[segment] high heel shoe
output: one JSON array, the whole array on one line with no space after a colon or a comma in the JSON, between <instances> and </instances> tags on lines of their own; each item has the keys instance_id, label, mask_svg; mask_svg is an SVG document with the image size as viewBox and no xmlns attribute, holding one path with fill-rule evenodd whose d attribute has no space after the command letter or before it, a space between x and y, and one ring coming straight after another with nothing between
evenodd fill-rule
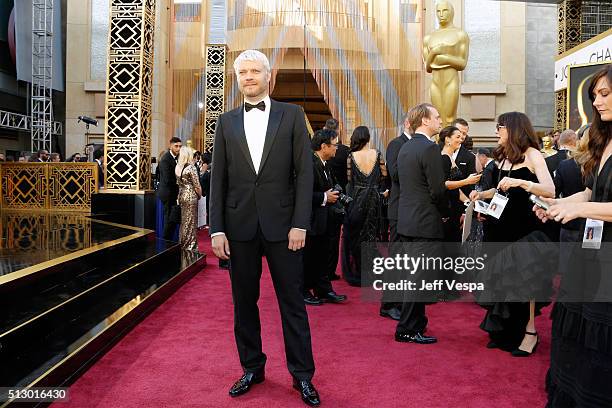
<instances>
[{"instance_id":1,"label":"high heel shoe","mask_svg":"<svg viewBox=\"0 0 612 408\"><path fill-rule=\"evenodd\" d=\"M518 348L512 351L511 354L514 357L527 357L531 355L536 352L537 347L539 343L539 337L536 332L534 333L525 331L526 336L527 335L536 336L536 344L535 344L530 352L522 350Z\"/></svg>"}]
</instances>

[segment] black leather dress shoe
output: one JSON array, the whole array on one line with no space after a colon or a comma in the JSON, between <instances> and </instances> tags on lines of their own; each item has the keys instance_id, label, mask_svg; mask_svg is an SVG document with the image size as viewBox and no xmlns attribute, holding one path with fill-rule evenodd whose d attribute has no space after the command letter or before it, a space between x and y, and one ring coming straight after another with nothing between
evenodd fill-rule
<instances>
[{"instance_id":1,"label":"black leather dress shoe","mask_svg":"<svg viewBox=\"0 0 612 408\"><path fill-rule=\"evenodd\" d=\"M318 393L312 383L308 380L304 380L300 381L294 380L293 387L301 393L301 397L304 402L310 406L319 406L321 402L320 403L320 398Z\"/></svg>"},{"instance_id":2,"label":"black leather dress shoe","mask_svg":"<svg viewBox=\"0 0 612 408\"><path fill-rule=\"evenodd\" d=\"M380 311L380 316L390 318L394 320L399 321L400 319L401 313L399 309L395 307L389 309L385 309L381 308Z\"/></svg>"},{"instance_id":3,"label":"black leather dress shoe","mask_svg":"<svg viewBox=\"0 0 612 408\"><path fill-rule=\"evenodd\" d=\"M236 397L244 394L249 391L252 385L262 383L265 379L265 374L256 374L251 372L247 372L229 389L229 395L232 397Z\"/></svg>"},{"instance_id":4,"label":"black leather dress shoe","mask_svg":"<svg viewBox=\"0 0 612 408\"><path fill-rule=\"evenodd\" d=\"M345 295L340 295L333 291L332 291L328 293L320 296L319 297L323 302L328 303L340 303L344 302L347 298L347 296Z\"/></svg>"},{"instance_id":5,"label":"black leather dress shoe","mask_svg":"<svg viewBox=\"0 0 612 408\"><path fill-rule=\"evenodd\" d=\"M318 306L323 304L323 301L320 299L314 296L310 293L305 293L304 296L304 300L305 304L310 305Z\"/></svg>"},{"instance_id":6,"label":"black leather dress shoe","mask_svg":"<svg viewBox=\"0 0 612 408\"><path fill-rule=\"evenodd\" d=\"M398 333L395 334L395 340L398 342L411 342L419 344L432 344L437 342L437 338L423 335L421 331L414 334Z\"/></svg>"}]
</instances>

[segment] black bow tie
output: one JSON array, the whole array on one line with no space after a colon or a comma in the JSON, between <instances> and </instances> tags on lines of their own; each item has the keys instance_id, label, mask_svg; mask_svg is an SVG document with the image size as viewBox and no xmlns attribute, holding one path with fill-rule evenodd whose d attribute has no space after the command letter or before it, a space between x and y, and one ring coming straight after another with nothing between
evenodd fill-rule
<instances>
[{"instance_id":1,"label":"black bow tie","mask_svg":"<svg viewBox=\"0 0 612 408\"><path fill-rule=\"evenodd\" d=\"M261 110L261 111L265 111L265 108L266 106L264 101L262 101L255 105L250 104L245 102L245 108L246 112L249 112L250 110L255 108Z\"/></svg>"}]
</instances>

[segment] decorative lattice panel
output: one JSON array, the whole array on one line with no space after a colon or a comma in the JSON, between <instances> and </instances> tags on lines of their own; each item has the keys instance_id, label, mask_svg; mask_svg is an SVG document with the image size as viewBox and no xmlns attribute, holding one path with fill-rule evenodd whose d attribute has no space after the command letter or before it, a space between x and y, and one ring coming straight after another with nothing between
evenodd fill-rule
<instances>
[{"instance_id":1,"label":"decorative lattice panel","mask_svg":"<svg viewBox=\"0 0 612 408\"><path fill-rule=\"evenodd\" d=\"M564 131L567 127L567 91L564 89L555 93L555 120L554 129L560 131Z\"/></svg>"},{"instance_id":2,"label":"decorative lattice panel","mask_svg":"<svg viewBox=\"0 0 612 408\"><path fill-rule=\"evenodd\" d=\"M106 163L105 186L111 190L145 190L151 188L150 159L151 139L154 35L155 21L155 0L112 0L111 4L106 105L106 118L105 141Z\"/></svg>"},{"instance_id":3,"label":"decorative lattice panel","mask_svg":"<svg viewBox=\"0 0 612 408\"><path fill-rule=\"evenodd\" d=\"M97 165L93 163L2 163L0 167L1 190L2 194L1 203L3 209L68 211L87 212L91 211L91 195L97 191Z\"/></svg>"},{"instance_id":4,"label":"decorative lattice panel","mask_svg":"<svg viewBox=\"0 0 612 408\"><path fill-rule=\"evenodd\" d=\"M48 206L48 190L47 167L45 164L26 163L16 165L2 164L1 168L2 190L2 208L15 209L46 209Z\"/></svg>"},{"instance_id":5,"label":"decorative lattice panel","mask_svg":"<svg viewBox=\"0 0 612 408\"><path fill-rule=\"evenodd\" d=\"M558 6L558 53L560 54L580 44L581 40L581 20L582 0L563 0Z\"/></svg>"},{"instance_id":6,"label":"decorative lattice panel","mask_svg":"<svg viewBox=\"0 0 612 408\"><path fill-rule=\"evenodd\" d=\"M208 45L206 48L206 70L205 93L205 118L204 122L205 124L204 151L211 152L213 147L216 124L218 118L224 111L225 102L224 98L225 88L225 75L226 45Z\"/></svg>"},{"instance_id":7,"label":"decorative lattice panel","mask_svg":"<svg viewBox=\"0 0 612 408\"><path fill-rule=\"evenodd\" d=\"M50 206L56 210L74 210L89 211L91 204L91 195L97 190L97 178L96 173L97 169L94 165L85 167L79 164L63 163L58 163L57 165L49 168L49 194Z\"/></svg>"}]
</instances>

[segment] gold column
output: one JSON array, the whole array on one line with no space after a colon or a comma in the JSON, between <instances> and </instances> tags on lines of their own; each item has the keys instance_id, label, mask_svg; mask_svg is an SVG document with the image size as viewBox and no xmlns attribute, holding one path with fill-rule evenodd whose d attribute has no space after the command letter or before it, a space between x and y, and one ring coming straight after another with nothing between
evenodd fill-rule
<instances>
[{"instance_id":1,"label":"gold column","mask_svg":"<svg viewBox=\"0 0 612 408\"><path fill-rule=\"evenodd\" d=\"M225 95L225 75L226 45L206 45L206 64L205 73L206 77L205 84L205 105L204 109L205 115L205 134L203 151L207 152L211 152L213 147L216 124L218 118L225 109L224 93Z\"/></svg>"},{"instance_id":2,"label":"gold column","mask_svg":"<svg viewBox=\"0 0 612 408\"><path fill-rule=\"evenodd\" d=\"M558 6L558 55L580 44L581 36L581 20L582 0L563 0ZM565 89L555 92L555 130L563 131L566 127L566 117L567 93Z\"/></svg>"},{"instance_id":3,"label":"gold column","mask_svg":"<svg viewBox=\"0 0 612 408\"><path fill-rule=\"evenodd\" d=\"M108 190L125 190L136 191L151 189L150 159L151 139L154 29L155 25L155 0L111 0L106 101L105 155L106 159L105 185Z\"/></svg>"}]
</instances>

